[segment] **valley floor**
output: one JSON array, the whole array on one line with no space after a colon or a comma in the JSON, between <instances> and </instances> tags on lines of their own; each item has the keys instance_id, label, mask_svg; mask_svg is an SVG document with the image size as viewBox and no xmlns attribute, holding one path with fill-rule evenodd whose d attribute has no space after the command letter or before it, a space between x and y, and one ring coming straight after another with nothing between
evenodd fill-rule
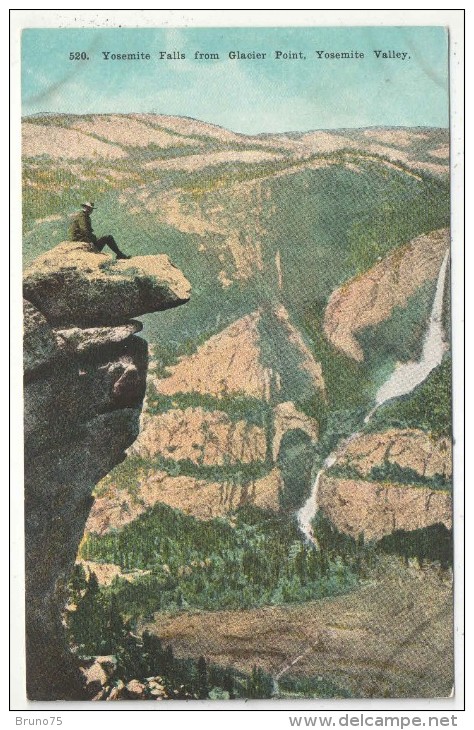
<instances>
[{"instance_id":1,"label":"valley floor","mask_svg":"<svg viewBox=\"0 0 474 730\"><path fill-rule=\"evenodd\" d=\"M451 695L453 683L452 585L450 575L435 568L404 567L396 560L387 560L378 577L352 593L298 605L272 606L242 611L190 612L172 615L164 613L156 614L154 620L142 627L172 645L176 656L205 656L207 660L248 672L257 664L278 680L282 675L297 677L319 677L330 680L354 697L445 697Z\"/></svg>"}]
</instances>

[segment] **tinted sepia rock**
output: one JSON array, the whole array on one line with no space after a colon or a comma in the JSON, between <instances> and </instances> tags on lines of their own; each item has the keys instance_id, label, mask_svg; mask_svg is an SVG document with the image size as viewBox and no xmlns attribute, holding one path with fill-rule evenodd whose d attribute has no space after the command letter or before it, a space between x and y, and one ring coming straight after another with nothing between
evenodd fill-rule
<instances>
[{"instance_id":1,"label":"tinted sepia rock","mask_svg":"<svg viewBox=\"0 0 474 730\"><path fill-rule=\"evenodd\" d=\"M328 470L320 476L318 492L318 505L324 515L329 518L338 529L356 538L363 533L366 540L379 539L397 530L411 531L440 523L451 529L452 525L452 495L448 492L421 485L399 484L388 481L369 480L373 468L395 465L401 469L409 469L415 481L417 475L422 478L442 477L448 479L452 473L452 449L450 441L444 437L435 437L419 429L390 429L384 432L360 434L340 450L332 468L349 469L354 476L350 478L341 477Z\"/></svg>"},{"instance_id":2,"label":"tinted sepia rock","mask_svg":"<svg viewBox=\"0 0 474 730\"><path fill-rule=\"evenodd\" d=\"M132 679L126 684L124 698L129 699L135 699L133 700L143 699L145 695L145 684L136 679Z\"/></svg>"},{"instance_id":3,"label":"tinted sepia rock","mask_svg":"<svg viewBox=\"0 0 474 730\"><path fill-rule=\"evenodd\" d=\"M243 504L278 510L286 481L279 462L281 446L286 434L294 432L305 437L304 449L309 453L319 437L319 424L297 408L292 400L284 400L288 391L302 402L315 395L325 401L326 391L321 364L315 359L284 306L263 307L235 321L199 346L195 353L181 358L176 365L169 366L167 377L149 376L155 402L150 410L142 415L140 435L128 452L145 460L166 459L168 475L156 463L153 474L146 474L137 462L135 500L111 481L106 484L107 499L101 492L93 507L86 530L101 533L115 526L130 523L149 506L161 501L201 520L229 514ZM183 462L194 467L194 474L180 468ZM213 474L199 473L208 468L216 468ZM234 469L234 475L226 473L227 468ZM186 403L197 404L185 408Z\"/></svg>"},{"instance_id":4,"label":"tinted sepia rock","mask_svg":"<svg viewBox=\"0 0 474 730\"><path fill-rule=\"evenodd\" d=\"M452 445L449 439L445 437L435 437L419 429L390 429L383 432L360 434L357 438L353 439L339 455L335 463L342 466L349 465L362 476L368 476L372 468L386 463L395 464L402 468L409 468L421 476L426 477L432 477L438 474L444 477L450 477L452 473Z\"/></svg>"},{"instance_id":5,"label":"tinted sepia rock","mask_svg":"<svg viewBox=\"0 0 474 730\"><path fill-rule=\"evenodd\" d=\"M118 699L123 699L125 689L125 685L122 680L118 680L115 686L111 690L109 694L106 699L109 701L120 700Z\"/></svg>"},{"instance_id":6,"label":"tinted sepia rock","mask_svg":"<svg viewBox=\"0 0 474 730\"><path fill-rule=\"evenodd\" d=\"M132 450L133 452L149 458L159 455L176 461L188 460L196 464L207 466L241 463L247 464L252 462L265 460L267 445L264 430L243 420L233 421L225 412L211 411L198 407L182 410L174 409L147 419L146 424Z\"/></svg>"},{"instance_id":7,"label":"tinted sepia rock","mask_svg":"<svg viewBox=\"0 0 474 730\"><path fill-rule=\"evenodd\" d=\"M113 674L116 667L116 661L114 657L98 657L88 662L83 662L80 670L84 676L87 693L94 699L102 699L102 693L103 689L107 684Z\"/></svg>"},{"instance_id":8,"label":"tinted sepia rock","mask_svg":"<svg viewBox=\"0 0 474 730\"><path fill-rule=\"evenodd\" d=\"M111 530L119 529L134 520L159 501L199 519L206 520L224 516L245 505L254 505L261 508L279 511L279 496L284 485L280 470L275 467L266 475L244 484L238 484L229 479L225 482L218 482L187 475L171 476L162 471L154 471L150 474L139 476L139 485L136 492L133 496L124 490L120 490L114 485L95 500L85 527L86 533L104 534ZM113 574L116 566L102 566L96 571L101 582L105 585Z\"/></svg>"},{"instance_id":9,"label":"tinted sepia rock","mask_svg":"<svg viewBox=\"0 0 474 730\"><path fill-rule=\"evenodd\" d=\"M283 305L275 308L262 308L235 321L217 334L212 336L191 355L183 358L175 365L168 368L170 376L152 381L158 393L169 395L180 393L194 393L218 397L235 394L257 398L269 402L281 398L280 393L285 384L285 367L290 361L301 378L301 383L293 387L309 393L320 392L325 398L325 387L321 364L317 362L295 326L291 323L289 315Z\"/></svg>"},{"instance_id":10,"label":"tinted sepia rock","mask_svg":"<svg viewBox=\"0 0 474 730\"><path fill-rule=\"evenodd\" d=\"M451 530L452 524L452 500L450 494L425 487L410 487L406 486L332 477L324 474L320 479L318 495L320 509L339 530L357 539L363 533L365 540L377 540L398 530L410 531L441 523Z\"/></svg>"},{"instance_id":11,"label":"tinted sepia rock","mask_svg":"<svg viewBox=\"0 0 474 730\"><path fill-rule=\"evenodd\" d=\"M136 314L178 306L189 298L189 283L165 256L137 257L131 261L114 262L107 256L92 252L89 244L61 244L35 261L25 273L25 374L25 522L27 690L29 699L85 698L84 678L66 646L61 614L65 601L65 590L93 500L91 495L94 485L125 458L125 451L138 435L140 414L145 391L148 357L146 341L134 335L142 324L128 320ZM93 326L83 330L78 326L55 332L52 324L76 324L85 322ZM103 327L112 321L119 326Z\"/></svg>"},{"instance_id":12,"label":"tinted sepia rock","mask_svg":"<svg viewBox=\"0 0 474 730\"><path fill-rule=\"evenodd\" d=\"M363 351L356 337L358 331L388 319L395 306L405 306L410 296L426 282L436 279L442 262L450 243L449 229L441 229L418 237L396 250L363 274L355 277L333 292L329 300L324 317L324 332L333 345L347 355L360 362L364 359Z\"/></svg>"}]
</instances>

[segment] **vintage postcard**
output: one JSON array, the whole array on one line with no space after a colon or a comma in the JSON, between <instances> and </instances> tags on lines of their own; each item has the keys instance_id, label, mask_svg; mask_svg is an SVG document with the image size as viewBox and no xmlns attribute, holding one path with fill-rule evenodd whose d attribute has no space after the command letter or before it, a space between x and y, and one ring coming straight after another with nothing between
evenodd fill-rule
<instances>
[{"instance_id":1,"label":"vintage postcard","mask_svg":"<svg viewBox=\"0 0 474 730\"><path fill-rule=\"evenodd\" d=\"M21 38L25 449L26 673L29 700L142 701L272 699L449 698L454 690L453 614L452 395L450 279L450 164L448 30L440 26L270 27L25 27Z\"/></svg>"}]
</instances>

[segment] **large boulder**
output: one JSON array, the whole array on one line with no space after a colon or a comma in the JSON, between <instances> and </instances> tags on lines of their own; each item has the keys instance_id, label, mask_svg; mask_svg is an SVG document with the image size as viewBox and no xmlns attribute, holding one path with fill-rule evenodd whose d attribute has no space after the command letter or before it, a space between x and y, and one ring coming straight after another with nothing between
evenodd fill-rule
<instances>
[{"instance_id":1,"label":"large boulder","mask_svg":"<svg viewBox=\"0 0 474 730\"><path fill-rule=\"evenodd\" d=\"M179 269L175 267L165 255L136 256L129 260L113 260L109 255L97 252L91 244L80 242L63 242L34 261L24 272L23 288L25 298L32 303L45 315L49 322L58 325L76 325L93 327L121 323L136 316L175 307L188 301L190 296L190 285Z\"/></svg>"}]
</instances>

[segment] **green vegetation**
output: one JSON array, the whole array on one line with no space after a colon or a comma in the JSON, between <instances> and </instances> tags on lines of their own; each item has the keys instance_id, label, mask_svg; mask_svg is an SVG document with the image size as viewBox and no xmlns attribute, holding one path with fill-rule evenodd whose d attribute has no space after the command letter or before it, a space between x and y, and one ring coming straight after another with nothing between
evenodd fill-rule
<instances>
[{"instance_id":1,"label":"green vegetation","mask_svg":"<svg viewBox=\"0 0 474 730\"><path fill-rule=\"evenodd\" d=\"M94 574L86 581L82 566L76 566L70 588L70 605L67 617L69 638L74 649L81 656L113 654L117 657L116 677L125 680L160 675L171 698L196 698L271 697L274 691L272 678L257 667L248 675L207 663L205 659L176 659L170 646L164 648L157 637L137 634L137 622L151 620L155 612L161 610L211 610L300 601L341 593L355 587L359 579L373 579L384 555L401 556L405 562L415 558L420 564L438 562L444 569L452 564L452 535L443 525L437 525L408 533L399 531L378 541L365 542L361 535L357 540L340 532L319 513L313 524L321 549L302 544L296 525L282 516L269 515L254 508L239 511L233 522L218 520L201 523L167 507L158 506L119 532L101 537L90 536L83 548L83 558L111 561L126 567L147 567L152 572L130 583L118 578L108 587L99 588ZM348 693L326 677L285 677L279 681L279 697L350 697Z\"/></svg>"},{"instance_id":2,"label":"green vegetation","mask_svg":"<svg viewBox=\"0 0 474 730\"><path fill-rule=\"evenodd\" d=\"M77 177L68 168L61 165L51 165L50 160L38 161L34 164L24 164L23 171L24 184L23 191L23 228L26 235L30 232L36 219L41 219L56 214L64 215L66 211L74 211L80 202L81 191L86 187L83 181L79 181ZM110 186L110 182L103 175L96 178L91 177L86 189L90 192L90 197L101 198ZM43 244L43 251L52 246L46 240ZM61 240L65 240L66 236L64 234Z\"/></svg>"},{"instance_id":3,"label":"green vegetation","mask_svg":"<svg viewBox=\"0 0 474 730\"><path fill-rule=\"evenodd\" d=\"M120 615L114 595L108 595L100 591L94 573L88 579L81 564L76 564L70 584L70 608L66 615L68 636L76 654L83 657L94 656L115 656L116 666L110 681L110 687L116 686L120 680L125 683L133 679L144 680L150 677L160 677L169 699L263 699L275 696L282 698L314 697L327 698L351 697L349 693L330 680L323 677L293 677L286 675L279 680L277 695L273 678L260 667L254 666L249 675L232 667L223 667L208 661L203 655L197 659L176 657L170 645L165 646L158 637L146 631L139 635L133 632L131 622L123 619ZM145 699L154 699L151 694L147 695L145 690Z\"/></svg>"},{"instance_id":4,"label":"green vegetation","mask_svg":"<svg viewBox=\"0 0 474 730\"><path fill-rule=\"evenodd\" d=\"M332 559L303 542L295 520L284 515L276 515L251 507L239 509L233 521L218 519L202 522L159 503L149 511L121 530L101 536L89 535L81 547L81 557L87 560L114 563L126 570L139 569L152 571L130 583L121 579L102 591L116 597L118 609L124 616L137 618L162 610L238 608L303 601L344 592L356 585L357 575L335 555Z\"/></svg>"},{"instance_id":5,"label":"green vegetation","mask_svg":"<svg viewBox=\"0 0 474 730\"><path fill-rule=\"evenodd\" d=\"M175 185L190 195L192 199L198 200L203 196L242 182L264 178L275 174L295 164L285 159L280 161L266 161L257 163L227 162L214 165L192 172L176 172L173 176Z\"/></svg>"},{"instance_id":6,"label":"green vegetation","mask_svg":"<svg viewBox=\"0 0 474 730\"><path fill-rule=\"evenodd\" d=\"M318 410L314 410L314 416L322 420L323 427L328 426L327 420L332 413L341 412L334 420L341 422L345 420L343 413L350 411L356 412L360 409L365 412L372 400L375 384L367 368L364 363L358 363L351 358L338 351L326 338L323 331L323 322L326 303L316 302L306 306L302 317L298 320L302 329L311 340L315 359L321 363L327 394L328 402L324 414L321 403L317 404ZM308 411L309 403L305 410L311 415ZM344 431L348 430L345 425Z\"/></svg>"},{"instance_id":7,"label":"green vegetation","mask_svg":"<svg viewBox=\"0 0 474 730\"><path fill-rule=\"evenodd\" d=\"M367 270L382 256L422 233L449 225L449 197L447 185L429 178L416 179L361 156L359 162L363 174L358 174L341 164L312 170L303 170L297 174L268 181L273 208L267 234L273 250L280 250L283 275L283 292L287 306L300 312L315 302L324 303L333 290L358 273ZM314 271L314 277L305 277L305 286L301 287L301 272Z\"/></svg>"},{"instance_id":8,"label":"green vegetation","mask_svg":"<svg viewBox=\"0 0 474 730\"><path fill-rule=\"evenodd\" d=\"M137 497L140 484L149 474L153 467L148 459L135 455L130 455L107 474L98 484L94 490L94 497L101 497L108 493L111 488L118 491L124 491L132 496Z\"/></svg>"},{"instance_id":9,"label":"green vegetation","mask_svg":"<svg viewBox=\"0 0 474 730\"><path fill-rule=\"evenodd\" d=\"M330 413L327 419L326 428L317 445L317 451L321 460L329 454L340 441L359 431L363 423L363 420L366 414L366 409L358 408L336 410Z\"/></svg>"},{"instance_id":10,"label":"green vegetation","mask_svg":"<svg viewBox=\"0 0 474 730\"><path fill-rule=\"evenodd\" d=\"M195 195L203 194L222 187L249 180L255 180L272 176L279 172L288 171L295 173L313 163L329 163L347 172L346 163L363 165L371 171L385 178L389 201L393 190L394 197L398 197L406 182L407 174L412 177L412 171L410 167L400 162L394 163L385 156L347 149L343 149L332 152L316 153L301 158L285 157L281 159L267 160L255 163L229 162L218 164L188 173L176 173L180 176L173 181L184 190L189 190ZM368 239L363 230L354 229L354 248L365 254L365 259L362 260L363 270L374 262L378 256L385 253L393 247L393 232L384 246L380 244L381 237L377 237L377 233L387 234L393 217L397 216L399 212L398 206L385 202L382 206L381 214L377 219L372 238ZM423 173L417 173L417 182L422 182L433 188L442 186L439 180ZM382 164L387 162L390 167L390 174ZM222 145L222 150L229 150L229 145ZM246 146L236 149L250 149ZM382 224L383 219L389 223ZM367 219L359 223L367 223ZM361 266L357 260L356 265Z\"/></svg>"},{"instance_id":11,"label":"green vegetation","mask_svg":"<svg viewBox=\"0 0 474 730\"><path fill-rule=\"evenodd\" d=\"M383 368L384 363L389 359L394 363L398 361L403 362L418 360L421 355L424 337L432 308L436 282L427 282L412 295L404 307L397 306L393 310L390 317L377 325L368 327L357 333L357 338L363 350L366 367L375 370Z\"/></svg>"},{"instance_id":12,"label":"green vegetation","mask_svg":"<svg viewBox=\"0 0 474 730\"><path fill-rule=\"evenodd\" d=\"M441 227L439 222L442 215L445 219L449 213L449 196L443 196L444 208L426 206L424 195L430 189L435 200L441 191L446 192L447 188L443 183L433 178L424 177L422 188L416 185L417 181L407 182L401 176L387 175L385 181L386 199L381 201L375 218L364 212L354 218L350 226L348 234L349 241L348 262L355 274L364 272L398 245L411 238L413 229L420 226L420 231L429 231ZM412 193L410 205L402 216L398 202L406 196L408 186ZM373 166L372 173L377 174L375 166Z\"/></svg>"},{"instance_id":13,"label":"green vegetation","mask_svg":"<svg viewBox=\"0 0 474 730\"><path fill-rule=\"evenodd\" d=\"M95 493L97 497L107 492L108 488L112 486L118 490L124 490L132 495L137 494L140 484L148 475L161 471L171 476L188 476L212 482L217 482L232 486L240 486L252 483L268 474L272 467L271 463L257 461L246 463L225 463L221 465L206 465L192 461L188 459L176 460L159 455L149 458L144 458L136 455L132 455L112 470L101 482Z\"/></svg>"},{"instance_id":14,"label":"green vegetation","mask_svg":"<svg viewBox=\"0 0 474 730\"><path fill-rule=\"evenodd\" d=\"M221 465L206 465L188 460L175 460L158 455L148 462L149 472L164 471L171 476L187 476L194 477L208 481L237 485L249 484L267 475L273 466L267 462L254 461L249 463L232 463L228 462Z\"/></svg>"},{"instance_id":15,"label":"green vegetation","mask_svg":"<svg viewBox=\"0 0 474 730\"><path fill-rule=\"evenodd\" d=\"M280 499L280 507L285 510L298 510L308 497L311 489L311 478L315 457L315 449L306 433L298 429L290 431L283 436L280 447L278 465L285 487L281 490Z\"/></svg>"},{"instance_id":16,"label":"green vegetation","mask_svg":"<svg viewBox=\"0 0 474 730\"><path fill-rule=\"evenodd\" d=\"M135 623L143 619L150 620L160 611L235 609L300 602L343 593L355 587L360 579L371 577L381 555L388 552L429 562L439 561L446 566L452 556L450 533L440 525L384 538L378 542L364 541L362 534L357 540L339 531L319 512L313 523L320 550L302 542L296 522L282 514L274 516L254 507L240 509L232 520L217 519L201 522L167 506L159 504L121 530L101 536L88 535L81 548L81 557L86 560L117 564L125 571L136 570L147 571L130 582L120 578L96 591L98 598L111 610L99 612L98 634L109 631L111 619ZM80 623L82 613L74 612L76 630L86 632Z\"/></svg>"},{"instance_id":17,"label":"green vegetation","mask_svg":"<svg viewBox=\"0 0 474 730\"><path fill-rule=\"evenodd\" d=\"M283 699L313 698L326 699L345 699L354 696L347 690L342 688L334 681L323 676L312 676L298 677L285 674L278 682L278 698Z\"/></svg>"},{"instance_id":18,"label":"green vegetation","mask_svg":"<svg viewBox=\"0 0 474 730\"><path fill-rule=\"evenodd\" d=\"M65 113L50 113L43 115L35 115L23 117L21 122L26 122L29 124L35 124L43 126L61 127L68 128L72 127L75 122L80 121L93 122L95 115L89 114L74 115Z\"/></svg>"},{"instance_id":19,"label":"green vegetation","mask_svg":"<svg viewBox=\"0 0 474 730\"><path fill-rule=\"evenodd\" d=\"M318 540L320 551L330 560L339 559L361 578L369 578L377 564L378 558L377 543L369 541L364 541L363 534L356 539L338 530L322 513L318 511L312 523L313 531Z\"/></svg>"},{"instance_id":20,"label":"green vegetation","mask_svg":"<svg viewBox=\"0 0 474 730\"><path fill-rule=\"evenodd\" d=\"M445 436L450 438L452 434L451 394L452 381L451 358L448 354L439 366L432 371L425 381L421 384L409 395L388 403L378 409L365 429L372 432L385 430L392 427L399 428L419 428L431 432L436 436Z\"/></svg>"},{"instance_id":21,"label":"green vegetation","mask_svg":"<svg viewBox=\"0 0 474 730\"><path fill-rule=\"evenodd\" d=\"M322 365L328 399L326 408L317 395L305 403L300 403L298 408L318 419L323 431L323 440L335 443L335 439L329 438L334 426L341 436L348 435L359 428L372 431L385 430L388 426L424 428L436 434L449 436L451 432L451 370L449 357L410 395L387 404L378 409L367 426L363 426L363 419L373 402L375 392L384 381L396 361L404 362L417 359L420 354L434 295L434 282L428 282L409 299L406 307L396 307L389 319L376 326L363 329L357 336L364 351L364 362L358 363L338 351L328 342L323 333L324 304L313 304L305 309L303 318L299 320L301 328L311 340L315 357ZM347 417L352 421L349 425L343 425Z\"/></svg>"},{"instance_id":22,"label":"green vegetation","mask_svg":"<svg viewBox=\"0 0 474 730\"><path fill-rule=\"evenodd\" d=\"M121 145L127 152L129 159L144 164L150 162L173 159L198 154L202 151L198 145L194 146L183 142L181 144L177 136L177 144L172 146L162 147L154 143L150 143L145 146L136 147ZM160 173L160 169L154 170L152 167L154 177ZM143 174L149 174L146 170Z\"/></svg>"},{"instance_id":23,"label":"green vegetation","mask_svg":"<svg viewBox=\"0 0 474 730\"><path fill-rule=\"evenodd\" d=\"M386 462L382 465L377 467L373 467L369 475L369 479L380 482L389 482L393 484L398 484L414 486L425 486L432 489L445 491L452 490L452 480L447 478L441 474L436 474L431 477L422 476L414 470L409 468L402 468L397 464Z\"/></svg>"},{"instance_id":24,"label":"green vegetation","mask_svg":"<svg viewBox=\"0 0 474 730\"><path fill-rule=\"evenodd\" d=\"M147 412L153 415L163 413L175 408L183 410L189 408L199 408L211 412L222 412L229 416L233 421L245 420L250 424L265 427L270 411L268 404L259 398L248 396L243 393L224 394L218 397L195 392L183 393L177 393L171 396L158 394L152 383L148 386L147 399Z\"/></svg>"}]
</instances>

